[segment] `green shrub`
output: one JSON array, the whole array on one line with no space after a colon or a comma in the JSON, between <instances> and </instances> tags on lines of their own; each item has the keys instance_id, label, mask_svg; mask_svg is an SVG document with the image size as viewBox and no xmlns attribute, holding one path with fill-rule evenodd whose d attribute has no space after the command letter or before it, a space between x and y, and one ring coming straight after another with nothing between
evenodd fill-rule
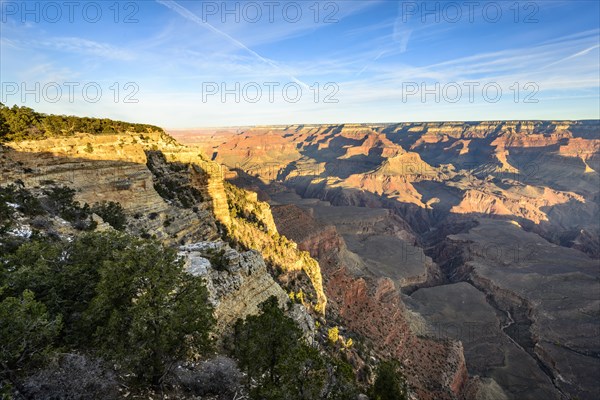
<instances>
[{"instance_id":1,"label":"green shrub","mask_svg":"<svg viewBox=\"0 0 600 400\"><path fill-rule=\"evenodd\" d=\"M97 224L91 220L92 211L90 206L86 203L82 205L78 202L74 200L75 190L65 186L66 187L53 187L44 191L49 202L48 208L51 213L56 213L62 218L72 223L75 228L79 230L94 230Z\"/></svg>"},{"instance_id":2,"label":"green shrub","mask_svg":"<svg viewBox=\"0 0 600 400\"><path fill-rule=\"evenodd\" d=\"M0 261L5 267L0 275L0 287L6 287L0 318L0 332L4 341L13 325L19 327L10 315L22 322L24 328L15 330L15 338L28 337L24 327L34 327L35 338L40 337L39 342L51 343L49 335L37 327L44 327L45 321L52 321L48 315L62 315L63 328L57 340L62 347L83 349L96 352L134 374L139 382L159 384L176 360L184 359L190 354L201 354L210 347L209 335L214 322L206 288L202 279L189 275L173 249L166 248L154 241L140 239L116 232L84 234L71 242L52 242L37 240L24 244L13 253L0 255ZM3 358L21 358L14 350L1 348L10 355ZM23 292L24 302L15 298ZM28 320L41 321L33 324Z\"/></svg>"},{"instance_id":3,"label":"green shrub","mask_svg":"<svg viewBox=\"0 0 600 400\"><path fill-rule=\"evenodd\" d=\"M260 310L259 315L249 316L244 320L240 320L236 323L233 340L234 344L233 354L238 359L240 367L246 372L249 392L252 399L268 400L285 399L334 399L338 400L353 398L356 393L353 371L350 366L338 360L332 360L321 354L317 348L306 343L301 330L294 321L281 310L275 297L271 297L259 306Z\"/></svg>"},{"instance_id":4,"label":"green shrub","mask_svg":"<svg viewBox=\"0 0 600 400\"><path fill-rule=\"evenodd\" d=\"M153 185L158 194L163 198L182 208L192 208L198 203L203 201L203 196L197 188L193 187L190 179L190 175L188 172L189 164L177 162L168 162L163 152L151 150L153 151L146 151L147 157L147 165L153 176Z\"/></svg>"},{"instance_id":5,"label":"green shrub","mask_svg":"<svg viewBox=\"0 0 600 400\"><path fill-rule=\"evenodd\" d=\"M19 211L28 216L34 216L43 214L44 210L38 198L32 195L29 191L22 187L18 187L17 185L12 184L5 187L0 187L0 222L3 215L6 217L7 214L2 214L8 211L12 214L12 209L10 210L7 208L2 211L2 207L9 207L6 202L17 204Z\"/></svg>"},{"instance_id":6,"label":"green shrub","mask_svg":"<svg viewBox=\"0 0 600 400\"><path fill-rule=\"evenodd\" d=\"M95 203L91 210L91 211L99 216L106 222L112 226L115 230L123 231L126 227L127 221L127 217L123 208L118 202L109 202Z\"/></svg>"},{"instance_id":7,"label":"green shrub","mask_svg":"<svg viewBox=\"0 0 600 400\"><path fill-rule=\"evenodd\" d=\"M114 254L125 249L127 244L117 236L107 235L91 234L82 236L71 242L53 242L46 240L34 240L19 247L15 253L2 257L10 274L5 276L6 292L10 287L10 295L15 296L25 290L31 290L36 294L36 298L44 304L52 314L62 314L65 326L62 337L63 344L77 345L87 341L89 332L82 333L82 315L89 305L96 292L96 287L100 279L100 268L103 262L114 259Z\"/></svg>"},{"instance_id":8,"label":"green shrub","mask_svg":"<svg viewBox=\"0 0 600 400\"><path fill-rule=\"evenodd\" d=\"M190 353L201 353L210 347L209 333L213 324L212 310L208 301L208 292L201 278L192 276L185 272L182 260L178 259L176 251L164 247L153 241L145 241L128 237L129 246L113 255L115 260L105 260L102 264L100 280L96 288L96 294L84 316L91 327L95 327L94 340L107 356L121 361L133 371L141 381L159 384L174 362Z\"/></svg>"},{"instance_id":9,"label":"green shrub","mask_svg":"<svg viewBox=\"0 0 600 400\"><path fill-rule=\"evenodd\" d=\"M407 389L407 385L401 372L399 362L394 360L392 361L384 361L379 364L376 371L376 379L370 391L370 397L374 400L404 400L408 399Z\"/></svg>"},{"instance_id":10,"label":"green shrub","mask_svg":"<svg viewBox=\"0 0 600 400\"><path fill-rule=\"evenodd\" d=\"M16 297L5 297L0 304L0 350L0 377L7 377L34 361L50 348L53 341L60 331L62 324L60 316L54 318L49 315L44 304L36 300L33 292L26 290Z\"/></svg>"}]
</instances>

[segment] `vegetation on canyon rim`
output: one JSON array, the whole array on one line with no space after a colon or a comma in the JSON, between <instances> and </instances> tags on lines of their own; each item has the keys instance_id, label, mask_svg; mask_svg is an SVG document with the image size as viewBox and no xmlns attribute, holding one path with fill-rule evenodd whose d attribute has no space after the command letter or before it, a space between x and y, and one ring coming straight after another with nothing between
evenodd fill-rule
<instances>
[{"instance_id":1,"label":"vegetation on canyon rim","mask_svg":"<svg viewBox=\"0 0 600 400\"><path fill-rule=\"evenodd\" d=\"M70 397L72 388L45 379L66 378L56 372L56 364L63 356L95 367L80 370L73 379L90 381L82 398L116 395L117 384L107 361L113 362L119 375L129 377L126 384L162 386L171 379L170 374L175 363L191 356L208 355L211 348L210 333L214 322L203 279L186 274L174 251L154 241L135 238L124 233L87 233L70 242L38 238L24 243L2 257L3 269L0 278L0 330L3 340L0 346L0 360L3 395L10 399L15 390L29 396L40 385L47 385L58 398ZM229 350L245 373L245 383L252 399L347 399L357 395L353 368L342 359L325 355L302 338L302 331L291 318L286 317L273 296L261 305L261 313L237 322ZM382 369L372 389L374 399L401 399L393 393L402 393L402 381L392 377L387 369Z\"/></svg>"},{"instance_id":2,"label":"vegetation on canyon rim","mask_svg":"<svg viewBox=\"0 0 600 400\"><path fill-rule=\"evenodd\" d=\"M57 115L48 115L39 113L28 107L8 107L0 102L0 142L9 141L30 140L61 136L68 136L80 132L95 134L121 133L129 131L139 133L145 133L149 131L162 131L160 127L144 124L137 124L106 119Z\"/></svg>"},{"instance_id":3,"label":"vegetation on canyon rim","mask_svg":"<svg viewBox=\"0 0 600 400\"><path fill-rule=\"evenodd\" d=\"M0 281L2 287L1 326L3 341L1 349L2 374L4 379L18 386L19 377L54 352L77 352L90 353L115 362L135 375L135 381L159 384L172 363L190 352L203 352L210 348L209 334L213 321L205 286L201 279L186 273L174 250L165 248L156 242L136 238L120 233L90 233L76 238L71 242L37 238L25 243L2 257L3 269Z\"/></svg>"},{"instance_id":4,"label":"vegetation on canyon rim","mask_svg":"<svg viewBox=\"0 0 600 400\"><path fill-rule=\"evenodd\" d=\"M178 395L230 395L232 389L253 399L349 399L368 389L357 384L354 370L338 347L308 342L300 328L272 298L261 304L259 314L238 321L223 350L216 345L214 311L204 279L187 272L175 249L156 240L139 238L126 233L129 221L125 210L118 202L81 203L75 200L76 190L50 181L41 181L39 186L31 191L22 181L0 187L0 355L0 397L5 398L113 398L134 393L144 396L157 391ZM97 119L42 115L24 107L9 108L2 105L0 109L0 141L26 140L69 135L82 132L99 134L132 130L137 133L160 128ZM283 236L270 237L261 250L279 266L289 252L308 264L309 256L299 251ZM267 228L260 210L250 211L239 189L229 187L229 194L244 204L231 210L232 216L256 225L261 232ZM386 380L369 390L373 399L385 399L402 388L396 381ZM70 235L60 234L48 227L58 222L70 227ZM99 232L95 214L111 227ZM236 361L214 357L219 352L225 352ZM199 193L186 194L186 201L199 200Z\"/></svg>"}]
</instances>

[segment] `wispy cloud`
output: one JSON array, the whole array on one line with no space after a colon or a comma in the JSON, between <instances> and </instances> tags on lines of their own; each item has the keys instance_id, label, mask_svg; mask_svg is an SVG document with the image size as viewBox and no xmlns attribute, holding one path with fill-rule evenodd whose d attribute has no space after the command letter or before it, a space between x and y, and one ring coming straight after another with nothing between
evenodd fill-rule
<instances>
[{"instance_id":1,"label":"wispy cloud","mask_svg":"<svg viewBox=\"0 0 600 400\"><path fill-rule=\"evenodd\" d=\"M241 49L247 52L262 62L278 69L285 73L295 82L308 89L308 85L293 75L288 73L287 71L275 62L262 56L238 40L226 33L218 29L209 23L204 21L189 10L176 2L171 0L157 0L157 2L171 9L187 19L221 36Z\"/></svg>"},{"instance_id":2,"label":"wispy cloud","mask_svg":"<svg viewBox=\"0 0 600 400\"><path fill-rule=\"evenodd\" d=\"M413 28L407 23L407 19L403 12L404 3L401 0L398 4L398 13L395 20L393 30L393 38L395 42L399 44L400 48L400 52L404 53L407 49L409 41L413 31ZM412 18L412 14L410 17Z\"/></svg>"},{"instance_id":3,"label":"wispy cloud","mask_svg":"<svg viewBox=\"0 0 600 400\"><path fill-rule=\"evenodd\" d=\"M83 55L88 55L100 58L129 61L135 58L132 52L106 43L102 43L81 38L75 37L55 37L42 40L32 40L10 39L3 38L1 42L15 48L53 49L57 51L66 52Z\"/></svg>"}]
</instances>

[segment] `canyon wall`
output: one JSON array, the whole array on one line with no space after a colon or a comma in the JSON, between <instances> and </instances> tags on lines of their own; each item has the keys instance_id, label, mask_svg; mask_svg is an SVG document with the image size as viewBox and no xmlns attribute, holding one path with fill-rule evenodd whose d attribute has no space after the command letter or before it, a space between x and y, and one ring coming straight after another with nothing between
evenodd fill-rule
<instances>
[{"instance_id":1,"label":"canyon wall","mask_svg":"<svg viewBox=\"0 0 600 400\"><path fill-rule=\"evenodd\" d=\"M594 399L600 396L600 387L593 377L600 366L597 317L600 304L600 120L588 121L501 121L377 124L299 125L243 128L235 131L172 132L180 140L203 147L212 159L233 169L232 182L255 191L271 204L278 230L292 238L319 261L331 312L351 332L372 341L377 353L399 357L406 368L413 386L423 397L431 389L440 398L462 396L501 399ZM409 357L414 348L421 356L428 351L436 352L435 360L449 360L439 365L434 360L423 366ZM482 328L474 334L473 326Z\"/></svg>"},{"instance_id":2,"label":"canyon wall","mask_svg":"<svg viewBox=\"0 0 600 400\"><path fill-rule=\"evenodd\" d=\"M288 299L287 294L273 278L261 254L255 250L238 253L220 239L225 234L223 226L231 228L233 224L221 168L218 164L208 161L200 149L181 145L160 131L142 134L124 133L117 135L94 135L80 134L67 137L5 143L0 149L1 185L18 183L34 193L42 194L44 190L53 187L68 187L75 190L75 199L81 203L118 202L124 209L128 219L127 229L132 235L154 237L167 244L181 246L181 253L191 270L198 270L197 266L202 266L215 307L218 331L225 331L238 319L257 312L260 303L273 294L284 304ZM207 248L228 249L222 262L227 267L220 270L213 260L209 261ZM71 235L78 234L64 220L49 228L60 234ZM266 229L277 232L267 205L262 205L261 220L270 221ZM317 262L313 261L311 273L315 282L321 280ZM297 310L293 314L306 324L313 318ZM95 220L100 222L99 229L111 229L96 215ZM326 300L322 294L323 308Z\"/></svg>"}]
</instances>

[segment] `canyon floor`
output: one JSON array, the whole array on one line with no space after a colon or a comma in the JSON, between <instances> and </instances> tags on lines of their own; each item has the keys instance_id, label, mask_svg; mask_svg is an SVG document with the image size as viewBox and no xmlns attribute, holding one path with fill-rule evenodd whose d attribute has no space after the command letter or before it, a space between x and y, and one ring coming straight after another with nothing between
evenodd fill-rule
<instances>
[{"instance_id":1,"label":"canyon floor","mask_svg":"<svg viewBox=\"0 0 600 400\"><path fill-rule=\"evenodd\" d=\"M600 123L596 121L511 121L507 122L313 125L169 132L180 141L201 146L213 159L227 167L229 180L258 193L259 198L270 202L277 228L312 253L325 269L325 286L334 309L339 294L338 311L347 327L388 348L398 346L396 354L408 356L407 343L391 344L392 331L398 329L388 313L371 313L372 321L358 321L365 315L351 310L353 291L339 286L338 270L353 278L376 282L390 278L398 295L399 310L414 336L462 344L467 373L479 381L476 399L600 399L600 252L599 241L600 159ZM465 392L470 384L455 377L450 386ZM367 323L381 326L377 331L367 328ZM381 307L388 307L387 297L382 299ZM372 283L373 291L382 285Z\"/></svg>"}]
</instances>

